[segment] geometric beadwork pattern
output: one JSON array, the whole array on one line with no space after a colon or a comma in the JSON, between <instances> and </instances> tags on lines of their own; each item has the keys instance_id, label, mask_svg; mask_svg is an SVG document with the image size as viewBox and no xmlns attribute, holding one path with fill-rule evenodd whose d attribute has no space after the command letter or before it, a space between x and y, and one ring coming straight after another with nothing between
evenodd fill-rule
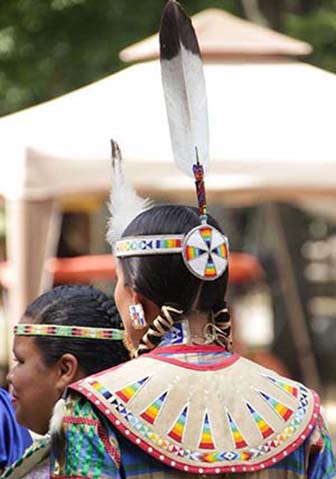
<instances>
[{"instance_id":1,"label":"geometric beadwork pattern","mask_svg":"<svg viewBox=\"0 0 336 479\"><path fill-rule=\"evenodd\" d=\"M109 391L104 387L99 382L95 380L91 380L90 383L91 386L107 400L109 400L112 396L111 392Z\"/></svg>"},{"instance_id":2,"label":"geometric beadwork pattern","mask_svg":"<svg viewBox=\"0 0 336 479\"><path fill-rule=\"evenodd\" d=\"M110 340L119 340L123 339L124 333L120 330L112 328L102 328L78 326L57 325L47 324L25 324L21 323L14 327L14 335L19 336L47 336L71 338Z\"/></svg>"},{"instance_id":3,"label":"geometric beadwork pattern","mask_svg":"<svg viewBox=\"0 0 336 479\"><path fill-rule=\"evenodd\" d=\"M210 423L207 412L206 411L204 418L199 445L198 447L201 449L215 449L215 445L212 436Z\"/></svg>"},{"instance_id":4,"label":"geometric beadwork pattern","mask_svg":"<svg viewBox=\"0 0 336 479\"><path fill-rule=\"evenodd\" d=\"M286 382L282 380L280 380L270 376L264 376L268 379L274 384L287 393L296 398L298 397L298 388L295 386L293 386Z\"/></svg>"},{"instance_id":5,"label":"geometric beadwork pattern","mask_svg":"<svg viewBox=\"0 0 336 479\"><path fill-rule=\"evenodd\" d=\"M228 420L231 433L234 443L236 449L240 449L245 447L248 445L242 434L236 424L232 417L228 411L226 411L226 413Z\"/></svg>"},{"instance_id":6,"label":"geometric beadwork pattern","mask_svg":"<svg viewBox=\"0 0 336 479\"><path fill-rule=\"evenodd\" d=\"M130 401L148 379L148 377L146 377L142 379L135 382L116 392L116 395L126 403Z\"/></svg>"},{"instance_id":7,"label":"geometric beadwork pattern","mask_svg":"<svg viewBox=\"0 0 336 479\"><path fill-rule=\"evenodd\" d=\"M136 431L136 436L144 439L153 446L165 451L170 454L175 455L177 459L183 457L197 464L204 463L209 464L224 461L238 461L248 464L249 460L262 459L263 456L280 447L284 441L289 440L294 434L303 421L307 412L309 391L301 384L298 391L299 405L292 418L288 424L280 433L274 434L272 438L257 446L250 448L248 447L243 450L227 450L225 451L217 450L213 452L203 452L199 450L192 450L184 448L180 445L178 446L169 440L168 436L181 444L186 424L188 406L185 406L174 425L166 435L161 435L154 431L151 425L143 423L143 420L135 416L114 393L109 392L108 401L116 412L120 415L129 427ZM90 379L86 381L98 392L107 398L106 389L101 385L99 388L97 379ZM258 415L250 405L247 405L252 416L258 417ZM177 423L180 425L174 429Z\"/></svg>"},{"instance_id":8,"label":"geometric beadwork pattern","mask_svg":"<svg viewBox=\"0 0 336 479\"><path fill-rule=\"evenodd\" d=\"M175 440L176 442L181 443L182 443L184 433L186 424L186 420L187 416L188 406L185 406L180 414L172 427L168 433L168 436Z\"/></svg>"},{"instance_id":9,"label":"geometric beadwork pattern","mask_svg":"<svg viewBox=\"0 0 336 479\"><path fill-rule=\"evenodd\" d=\"M143 412L140 416L145 420L151 424L154 424L158 417L160 411L163 405L165 400L168 393L167 391L166 391L153 401Z\"/></svg>"},{"instance_id":10,"label":"geometric beadwork pattern","mask_svg":"<svg viewBox=\"0 0 336 479\"><path fill-rule=\"evenodd\" d=\"M245 403L248 409L251 414L258 429L264 439L270 436L274 431L271 427L257 412L247 401L246 403Z\"/></svg>"},{"instance_id":11,"label":"geometric beadwork pattern","mask_svg":"<svg viewBox=\"0 0 336 479\"><path fill-rule=\"evenodd\" d=\"M216 229L208 225L202 225L195 228L188 233L184 239L182 252L185 264L190 271L197 277L204 280L214 280L223 274L228 264L228 242L226 237Z\"/></svg>"},{"instance_id":12,"label":"geometric beadwork pattern","mask_svg":"<svg viewBox=\"0 0 336 479\"><path fill-rule=\"evenodd\" d=\"M154 236L124 238L116 242L115 249L116 247L116 256L119 257L139 255L143 255L173 253L181 252L183 235L166 235L165 237L161 235L152 235Z\"/></svg>"},{"instance_id":13,"label":"geometric beadwork pattern","mask_svg":"<svg viewBox=\"0 0 336 479\"><path fill-rule=\"evenodd\" d=\"M293 410L281 403L277 400L273 398L269 395L261 391L257 391L267 402L278 415L286 422L291 416L293 414Z\"/></svg>"},{"instance_id":14,"label":"geometric beadwork pattern","mask_svg":"<svg viewBox=\"0 0 336 479\"><path fill-rule=\"evenodd\" d=\"M184 320L176 323L164 334L162 341L160 343L160 347L170 345L174 345L185 344L188 342L188 338L189 324Z\"/></svg>"}]
</instances>

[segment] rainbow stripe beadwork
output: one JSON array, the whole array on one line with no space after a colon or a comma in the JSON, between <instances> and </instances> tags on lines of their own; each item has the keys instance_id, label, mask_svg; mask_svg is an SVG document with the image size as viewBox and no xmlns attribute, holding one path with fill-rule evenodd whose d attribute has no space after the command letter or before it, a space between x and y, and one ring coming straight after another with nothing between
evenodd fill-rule
<instances>
[{"instance_id":1,"label":"rainbow stripe beadwork","mask_svg":"<svg viewBox=\"0 0 336 479\"><path fill-rule=\"evenodd\" d=\"M237 425L228 411L226 411L227 419L228 417L229 426L231 431L232 437L234 444L235 449L240 449L246 447L248 445Z\"/></svg>"},{"instance_id":2,"label":"rainbow stripe beadwork","mask_svg":"<svg viewBox=\"0 0 336 479\"><path fill-rule=\"evenodd\" d=\"M298 396L298 391L297 387L293 386L290 384L282 380L273 378L274 377L268 376L264 376L268 379L274 383L274 384L287 393L291 396L294 396L296 399Z\"/></svg>"},{"instance_id":3,"label":"rainbow stripe beadwork","mask_svg":"<svg viewBox=\"0 0 336 479\"><path fill-rule=\"evenodd\" d=\"M212 228L208 226L203 226L200 228L200 232L201 236L208 247L209 249L211 245L212 233Z\"/></svg>"},{"instance_id":4,"label":"rainbow stripe beadwork","mask_svg":"<svg viewBox=\"0 0 336 479\"><path fill-rule=\"evenodd\" d=\"M250 404L246 402L246 405L249 411L252 416L259 431L263 438L265 439L271 435L274 431L272 428L265 420Z\"/></svg>"},{"instance_id":5,"label":"rainbow stripe beadwork","mask_svg":"<svg viewBox=\"0 0 336 479\"><path fill-rule=\"evenodd\" d=\"M259 393L267 402L273 409L284 421L288 421L291 416L292 416L293 412L293 410L278 401L269 395L265 393L262 391L258 391Z\"/></svg>"},{"instance_id":6,"label":"rainbow stripe beadwork","mask_svg":"<svg viewBox=\"0 0 336 479\"><path fill-rule=\"evenodd\" d=\"M210 423L207 412L204 418L202 432L201 430L201 435L198 447L201 449L215 449L215 445L212 436Z\"/></svg>"},{"instance_id":7,"label":"rainbow stripe beadwork","mask_svg":"<svg viewBox=\"0 0 336 479\"><path fill-rule=\"evenodd\" d=\"M175 440L176 442L181 443L182 443L184 433L186 425L188 406L185 406L183 410L173 425L171 429L168 433L168 436Z\"/></svg>"},{"instance_id":8,"label":"rainbow stripe beadwork","mask_svg":"<svg viewBox=\"0 0 336 479\"><path fill-rule=\"evenodd\" d=\"M139 255L170 254L173 253L180 253L182 248L182 243L184 235L156 235L149 237L130 237L117 241L115 245L115 253L117 257L121 257Z\"/></svg>"},{"instance_id":9,"label":"rainbow stripe beadwork","mask_svg":"<svg viewBox=\"0 0 336 479\"><path fill-rule=\"evenodd\" d=\"M134 383L128 385L122 389L116 392L116 395L126 403L128 403L146 382L148 380L148 376Z\"/></svg>"},{"instance_id":10,"label":"rainbow stripe beadwork","mask_svg":"<svg viewBox=\"0 0 336 479\"><path fill-rule=\"evenodd\" d=\"M155 423L158 417L160 411L165 401L165 400L168 393L167 391L162 394L155 400L152 403L140 416L141 417L145 420L151 424Z\"/></svg>"},{"instance_id":11,"label":"rainbow stripe beadwork","mask_svg":"<svg viewBox=\"0 0 336 479\"><path fill-rule=\"evenodd\" d=\"M110 328L100 328L62 325L40 324L21 324L16 325L14 328L14 336L46 336L61 337L102 340L122 340L124 335L122 330Z\"/></svg>"}]
</instances>

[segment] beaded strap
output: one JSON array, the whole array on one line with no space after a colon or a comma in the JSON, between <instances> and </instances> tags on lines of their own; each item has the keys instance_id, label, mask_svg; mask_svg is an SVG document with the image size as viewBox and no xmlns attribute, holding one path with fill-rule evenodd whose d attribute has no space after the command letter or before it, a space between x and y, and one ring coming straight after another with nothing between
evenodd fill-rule
<instances>
[{"instance_id":1,"label":"beaded strap","mask_svg":"<svg viewBox=\"0 0 336 479\"><path fill-rule=\"evenodd\" d=\"M232 344L232 340L231 321L230 314L225 301L223 301L216 305L212 307L212 316L214 323L215 328L217 331L217 342L224 343L228 351L232 352L233 347ZM218 342L218 337L221 338Z\"/></svg>"},{"instance_id":2,"label":"beaded strap","mask_svg":"<svg viewBox=\"0 0 336 479\"><path fill-rule=\"evenodd\" d=\"M20 323L14 327L14 335L19 336L43 336L66 337L88 339L113 340L122 340L124 335L122 330L111 328L100 328L76 326L57 325L45 324L24 324Z\"/></svg>"},{"instance_id":3,"label":"beaded strap","mask_svg":"<svg viewBox=\"0 0 336 479\"><path fill-rule=\"evenodd\" d=\"M180 253L182 250L182 244L184 236L180 234L178 235L154 235L149 237L145 236L123 238L115 243L115 253L117 257L148 255L165 254Z\"/></svg>"},{"instance_id":4,"label":"beaded strap","mask_svg":"<svg viewBox=\"0 0 336 479\"><path fill-rule=\"evenodd\" d=\"M197 150L196 149L197 159L197 163L193 165L193 172L195 180L196 192L199 210L200 219L203 224L207 222L207 207L205 187L204 180L204 171L203 166L199 163L198 158Z\"/></svg>"}]
</instances>

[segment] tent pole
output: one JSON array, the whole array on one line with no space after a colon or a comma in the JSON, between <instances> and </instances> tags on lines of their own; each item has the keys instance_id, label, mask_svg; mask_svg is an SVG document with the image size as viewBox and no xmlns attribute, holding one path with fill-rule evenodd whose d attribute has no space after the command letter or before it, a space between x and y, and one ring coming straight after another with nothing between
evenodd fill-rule
<instances>
[{"instance_id":1,"label":"tent pole","mask_svg":"<svg viewBox=\"0 0 336 479\"><path fill-rule=\"evenodd\" d=\"M22 199L6 201L6 239L7 259L10 269L11 279L8 289L8 307L6 313L9 337L11 336L13 327L19 320L29 302L33 300L46 286L51 286L50 278L46 277L44 266L46 258L55 255L57 246L57 241L60 227L59 212L55 199L48 199L37 201Z\"/></svg>"},{"instance_id":2,"label":"tent pole","mask_svg":"<svg viewBox=\"0 0 336 479\"><path fill-rule=\"evenodd\" d=\"M266 209L267 224L271 224L276 232L275 236L277 254L275 256L275 260L279 276L280 283L285 299L285 306L287 310L290 328L297 353L299 365L306 385L314 389L318 390L320 385L319 373L310 338L294 273L282 222L278 206L270 203Z\"/></svg>"}]
</instances>

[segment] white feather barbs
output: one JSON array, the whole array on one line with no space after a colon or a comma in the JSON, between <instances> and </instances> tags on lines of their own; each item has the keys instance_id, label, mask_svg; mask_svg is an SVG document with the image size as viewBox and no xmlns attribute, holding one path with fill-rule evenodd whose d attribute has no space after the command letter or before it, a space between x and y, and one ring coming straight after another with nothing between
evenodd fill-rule
<instances>
[{"instance_id":1,"label":"white feather barbs","mask_svg":"<svg viewBox=\"0 0 336 479\"><path fill-rule=\"evenodd\" d=\"M108 230L106 236L108 243L113 247L116 241L120 239L124 231L134 218L144 211L148 209L152 206L152 202L147 198L142 198L138 196L133 188L124 175L123 166L123 162L121 152L117 142L111 139L112 155L112 188L110 197L109 208L111 216L108 222Z\"/></svg>"}]
</instances>

